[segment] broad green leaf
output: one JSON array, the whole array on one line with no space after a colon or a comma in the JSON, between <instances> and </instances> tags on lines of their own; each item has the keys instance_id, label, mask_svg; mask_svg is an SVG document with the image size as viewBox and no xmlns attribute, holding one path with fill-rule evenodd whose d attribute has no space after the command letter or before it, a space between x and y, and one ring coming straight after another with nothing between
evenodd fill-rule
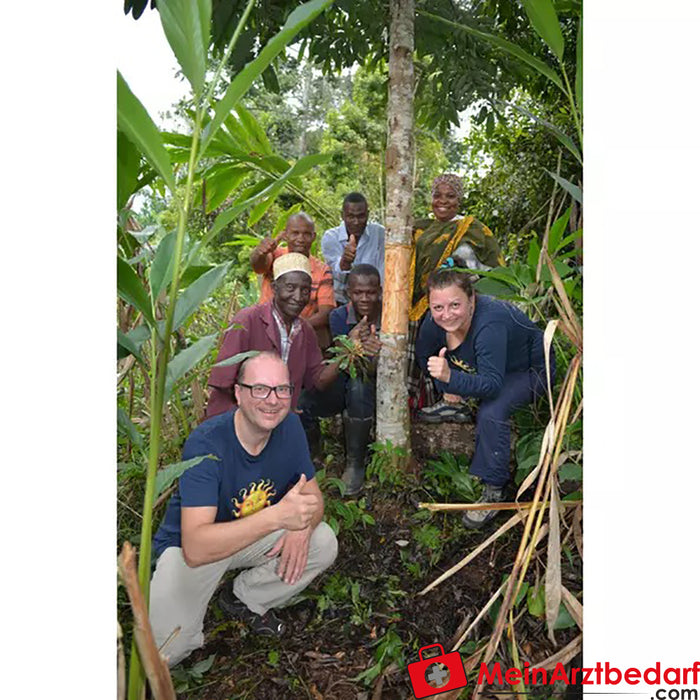
<instances>
[{"instance_id":1,"label":"broad green leaf","mask_svg":"<svg viewBox=\"0 0 700 700\"><path fill-rule=\"evenodd\" d=\"M539 124L540 124L552 132L555 136L574 156L581 165L583 162L581 152L573 140L554 124L534 114L518 105L513 104L507 105Z\"/></svg>"},{"instance_id":2,"label":"broad green leaf","mask_svg":"<svg viewBox=\"0 0 700 700\"><path fill-rule=\"evenodd\" d=\"M552 225L549 232L548 241L548 252L550 256L553 256L555 250L557 250L570 218L571 210L570 206Z\"/></svg>"},{"instance_id":3,"label":"broad green leaf","mask_svg":"<svg viewBox=\"0 0 700 700\"><path fill-rule=\"evenodd\" d=\"M120 407L118 407L118 431L129 438L129 439L135 446L140 448L143 447L143 438L137 428L124 410Z\"/></svg>"},{"instance_id":4,"label":"broad green leaf","mask_svg":"<svg viewBox=\"0 0 700 700\"><path fill-rule=\"evenodd\" d=\"M260 198L267 189L271 187L270 180L267 178L252 187L243 191L236 202L229 208L219 214L215 220L211 228L205 235L196 250L200 249L207 245L217 233L223 229L226 225L244 211L255 201Z\"/></svg>"},{"instance_id":5,"label":"broad green leaf","mask_svg":"<svg viewBox=\"0 0 700 700\"><path fill-rule=\"evenodd\" d=\"M576 102L579 112L583 112L583 96L582 92L583 86L583 46L582 17L579 22L577 37L576 56L577 61L575 83L575 92Z\"/></svg>"},{"instance_id":6,"label":"broad green leaf","mask_svg":"<svg viewBox=\"0 0 700 700\"><path fill-rule=\"evenodd\" d=\"M122 131L117 131L117 210L121 209L126 205L131 194L136 191L140 167L140 152L131 142Z\"/></svg>"},{"instance_id":7,"label":"broad green leaf","mask_svg":"<svg viewBox=\"0 0 700 700\"><path fill-rule=\"evenodd\" d=\"M144 155L163 179L173 193L176 187L175 179L171 168L170 159L161 138L160 133L146 110L138 99L131 91L128 85L119 71L117 77L117 119L118 127Z\"/></svg>"},{"instance_id":8,"label":"broad green leaf","mask_svg":"<svg viewBox=\"0 0 700 700\"><path fill-rule=\"evenodd\" d=\"M575 621L570 614L562 602L559 609L558 615L554 623L553 628L554 630L558 630L570 628L576 626L576 622Z\"/></svg>"},{"instance_id":9,"label":"broad green leaf","mask_svg":"<svg viewBox=\"0 0 700 700\"><path fill-rule=\"evenodd\" d=\"M118 353L117 352L118 359L122 359L130 354L135 355L133 356L144 365L144 360L140 353L140 347L146 338L138 342L132 337L124 333L119 328L117 331ZM146 330L146 335L150 337L150 332L146 326L138 326ZM120 347L124 351L120 352Z\"/></svg>"},{"instance_id":10,"label":"broad green leaf","mask_svg":"<svg viewBox=\"0 0 700 700\"><path fill-rule=\"evenodd\" d=\"M537 267L541 251L541 248L536 238L532 238L529 243L527 259L527 263L532 269Z\"/></svg>"},{"instance_id":11,"label":"broad green leaf","mask_svg":"<svg viewBox=\"0 0 700 700\"><path fill-rule=\"evenodd\" d=\"M157 472L155 487L155 499L159 496L172 485L172 483L182 475L186 470L197 465L206 459L213 459L219 461L219 458L212 454L208 454L172 464L165 467Z\"/></svg>"},{"instance_id":12,"label":"broad green leaf","mask_svg":"<svg viewBox=\"0 0 700 700\"><path fill-rule=\"evenodd\" d=\"M158 246L153 262L150 269L149 280L151 289L152 299L157 300L162 290L166 288L172 277L172 272L174 261L174 254L177 236L177 231L172 231L163 238Z\"/></svg>"},{"instance_id":13,"label":"broad green leaf","mask_svg":"<svg viewBox=\"0 0 700 700\"><path fill-rule=\"evenodd\" d=\"M262 241L262 237L246 234L238 233L234 235L234 239L226 242L221 245L226 246L234 246L232 247L241 246L254 247ZM273 237L275 234L273 231Z\"/></svg>"},{"instance_id":14,"label":"broad green leaf","mask_svg":"<svg viewBox=\"0 0 700 700\"><path fill-rule=\"evenodd\" d=\"M167 368L164 400L167 401L176 383L208 354L211 349L215 346L218 334L215 333L201 338L189 347L182 350L168 362Z\"/></svg>"},{"instance_id":15,"label":"broad green leaf","mask_svg":"<svg viewBox=\"0 0 700 700\"><path fill-rule=\"evenodd\" d=\"M301 30L311 22L323 11L332 4L333 0L311 0L293 9L281 31L271 38L255 59L246 65L244 69L237 74L216 106L214 118L207 126L204 133L200 155L204 155L211 139L215 135L224 119L235 107L238 102L255 80L269 66L272 61L292 40Z\"/></svg>"},{"instance_id":16,"label":"broad green leaf","mask_svg":"<svg viewBox=\"0 0 700 700\"><path fill-rule=\"evenodd\" d=\"M558 18L551 0L520 0L534 29L542 38L558 59L561 62L564 50L564 42Z\"/></svg>"},{"instance_id":17,"label":"broad green leaf","mask_svg":"<svg viewBox=\"0 0 700 700\"><path fill-rule=\"evenodd\" d=\"M201 276L215 267L214 265L189 265L180 277L180 289L184 289L190 285Z\"/></svg>"},{"instance_id":18,"label":"broad green leaf","mask_svg":"<svg viewBox=\"0 0 700 700\"><path fill-rule=\"evenodd\" d=\"M556 249L554 253L558 252L582 236L583 230L580 228L575 231L562 239Z\"/></svg>"},{"instance_id":19,"label":"broad green leaf","mask_svg":"<svg viewBox=\"0 0 700 700\"><path fill-rule=\"evenodd\" d=\"M301 158L280 178L270 185L267 189L262 191L258 196L266 199L256 205L249 215L248 222L248 226L253 226L260 219L273 203L278 194L285 186L290 179L301 176L322 163L327 162L330 158L332 154L312 154Z\"/></svg>"},{"instance_id":20,"label":"broad green leaf","mask_svg":"<svg viewBox=\"0 0 700 700\"><path fill-rule=\"evenodd\" d=\"M265 155L273 155L273 150L265 132L260 125L256 118L243 105L238 104L236 108L240 123L249 136L249 140L253 141L259 151Z\"/></svg>"},{"instance_id":21,"label":"broad green leaf","mask_svg":"<svg viewBox=\"0 0 700 700\"><path fill-rule=\"evenodd\" d=\"M117 272L118 294L122 299L142 313L144 318L152 327L154 324L151 301L146 291L136 273L130 265L119 256L117 259Z\"/></svg>"},{"instance_id":22,"label":"broad green leaf","mask_svg":"<svg viewBox=\"0 0 700 700\"><path fill-rule=\"evenodd\" d=\"M286 226L286 222L292 215L297 213L302 210L302 203L296 203L280 214L276 222L271 235L275 236L281 232Z\"/></svg>"},{"instance_id":23,"label":"broad green leaf","mask_svg":"<svg viewBox=\"0 0 700 700\"><path fill-rule=\"evenodd\" d=\"M560 481L581 481L583 477L581 465L572 462L568 462L559 467L558 474Z\"/></svg>"},{"instance_id":24,"label":"broad green leaf","mask_svg":"<svg viewBox=\"0 0 700 700\"><path fill-rule=\"evenodd\" d=\"M221 205L224 201L240 184L251 171L249 167L239 165L232 163L227 163L219 166L216 170L212 169L209 174L204 175L206 186L206 211L209 213Z\"/></svg>"},{"instance_id":25,"label":"broad green leaf","mask_svg":"<svg viewBox=\"0 0 700 700\"><path fill-rule=\"evenodd\" d=\"M575 200L581 204L583 204L582 197L582 190L576 185L558 175L557 174L545 169L548 174L565 190L570 193Z\"/></svg>"},{"instance_id":26,"label":"broad green leaf","mask_svg":"<svg viewBox=\"0 0 700 700\"><path fill-rule=\"evenodd\" d=\"M193 283L183 291L177 301L174 316L173 327L173 331L177 330L199 306L203 301L209 297L222 281L227 273L231 263L230 262L219 265L200 277Z\"/></svg>"},{"instance_id":27,"label":"broad green leaf","mask_svg":"<svg viewBox=\"0 0 700 700\"><path fill-rule=\"evenodd\" d=\"M488 279L484 278L479 280L475 285L476 292L499 298L507 298L513 295L513 288L502 282L494 279Z\"/></svg>"},{"instance_id":28,"label":"broad green leaf","mask_svg":"<svg viewBox=\"0 0 700 700\"><path fill-rule=\"evenodd\" d=\"M158 10L166 37L185 75L191 84L195 95L200 95L204 85L208 47L209 48L211 15L212 11L211 0L158 0Z\"/></svg>"},{"instance_id":29,"label":"broad green leaf","mask_svg":"<svg viewBox=\"0 0 700 700\"><path fill-rule=\"evenodd\" d=\"M530 587L527 593L527 600L528 610L531 615L535 617L543 617L545 613L545 595L544 586L541 585L536 588Z\"/></svg>"},{"instance_id":30,"label":"broad green leaf","mask_svg":"<svg viewBox=\"0 0 700 700\"><path fill-rule=\"evenodd\" d=\"M539 59L531 55L519 46L497 36L482 31L476 28L463 23L457 23L426 11L418 9L417 13L445 24L459 28L470 34L490 43L497 48L510 54L536 70L546 77L560 89L565 95L566 92L563 84L558 74L545 63Z\"/></svg>"},{"instance_id":31,"label":"broad green leaf","mask_svg":"<svg viewBox=\"0 0 700 700\"><path fill-rule=\"evenodd\" d=\"M258 350L249 350L237 354L231 357L221 361L213 366L216 367L224 367L233 365L242 362L246 359L253 357L261 352Z\"/></svg>"},{"instance_id":32,"label":"broad green leaf","mask_svg":"<svg viewBox=\"0 0 700 700\"><path fill-rule=\"evenodd\" d=\"M505 267L506 268L496 268L492 270L479 270L478 273L480 277L486 277L486 278L498 280L507 284L513 285L517 285L518 280L513 271L509 268Z\"/></svg>"}]
</instances>

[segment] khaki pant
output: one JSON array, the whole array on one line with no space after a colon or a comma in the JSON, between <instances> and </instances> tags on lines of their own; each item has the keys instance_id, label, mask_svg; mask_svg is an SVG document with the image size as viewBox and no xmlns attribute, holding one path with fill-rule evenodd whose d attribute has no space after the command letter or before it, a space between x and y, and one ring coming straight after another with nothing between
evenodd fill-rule
<instances>
[{"instance_id":1,"label":"khaki pant","mask_svg":"<svg viewBox=\"0 0 700 700\"><path fill-rule=\"evenodd\" d=\"M279 607L308 586L311 581L334 562L337 554L337 540L331 528L322 521L311 535L307 565L299 581L294 584L286 584L276 573L279 556L269 559L266 555L285 531L280 530L270 534L228 558L196 567L189 567L184 560L180 547L169 547L160 556L151 582L150 605L150 620L156 644L160 647L179 625L181 631L168 642L162 653L168 658L169 665L175 665L204 643L203 623L208 604L219 582L227 570L245 568L234 580L233 589L235 595L253 612L263 614L270 608Z\"/></svg>"}]
</instances>

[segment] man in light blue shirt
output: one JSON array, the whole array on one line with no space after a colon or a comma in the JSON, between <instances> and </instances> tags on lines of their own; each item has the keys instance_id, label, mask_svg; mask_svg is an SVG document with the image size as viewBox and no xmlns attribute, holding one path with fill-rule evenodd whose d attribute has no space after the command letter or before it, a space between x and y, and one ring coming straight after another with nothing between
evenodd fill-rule
<instances>
[{"instance_id":1,"label":"man in light blue shirt","mask_svg":"<svg viewBox=\"0 0 700 700\"><path fill-rule=\"evenodd\" d=\"M325 231L322 240L322 255L332 271L336 303L340 305L349 301L346 291L347 277L353 265L362 263L372 265L379 271L382 283L384 279L384 250L385 228L378 223L368 223L368 206L366 198L360 192L352 192L343 199L342 213L343 223L339 226Z\"/></svg>"}]
</instances>

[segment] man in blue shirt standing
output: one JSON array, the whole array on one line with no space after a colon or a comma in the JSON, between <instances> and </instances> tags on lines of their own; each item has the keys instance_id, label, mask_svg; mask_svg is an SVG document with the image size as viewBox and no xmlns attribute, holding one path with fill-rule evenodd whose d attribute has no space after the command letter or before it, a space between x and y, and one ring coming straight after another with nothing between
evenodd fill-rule
<instances>
[{"instance_id":1,"label":"man in blue shirt standing","mask_svg":"<svg viewBox=\"0 0 700 700\"><path fill-rule=\"evenodd\" d=\"M246 621L257 634L283 635L284 625L271 610L284 604L333 563L338 550L334 532L322 519L324 508L300 419L290 411L293 390L286 365L276 353L264 352L242 363L234 388L237 407L204 421L188 437L183 452L183 460L203 459L183 473L153 543L157 563L151 586L150 618L157 646L167 643L163 652L172 666L203 644L203 623L207 606L222 577L228 570L243 569L231 584L224 585L218 605L232 617Z\"/></svg>"},{"instance_id":2,"label":"man in blue shirt standing","mask_svg":"<svg viewBox=\"0 0 700 700\"><path fill-rule=\"evenodd\" d=\"M336 303L340 305L348 302L347 289L348 273L355 264L370 264L378 270L381 283L384 277L384 252L385 228L378 223L368 223L368 206L366 198L360 192L351 192L344 198L342 208L342 224L325 232L322 239L322 251L324 259L331 269L333 277Z\"/></svg>"},{"instance_id":3,"label":"man in blue shirt standing","mask_svg":"<svg viewBox=\"0 0 700 700\"><path fill-rule=\"evenodd\" d=\"M359 373L354 378L345 372L341 373L332 385L326 391L310 390L301 395L299 406L302 412L301 418L312 444L319 440L318 417L328 417L342 412L346 447L346 466L341 478L346 486L346 495L353 496L360 492L364 479L369 440L375 413L376 377L376 363L380 347L378 334L381 324L381 287L379 271L369 264L358 264L353 267L348 276L347 290L350 302L333 310L329 317L332 339L346 335L361 344L367 359L366 374Z\"/></svg>"}]
</instances>

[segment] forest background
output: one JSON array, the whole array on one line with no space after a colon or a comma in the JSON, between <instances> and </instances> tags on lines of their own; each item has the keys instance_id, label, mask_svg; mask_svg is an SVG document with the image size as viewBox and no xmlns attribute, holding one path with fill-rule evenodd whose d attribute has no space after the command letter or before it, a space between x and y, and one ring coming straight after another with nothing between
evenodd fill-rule
<instances>
[{"instance_id":1,"label":"forest background","mask_svg":"<svg viewBox=\"0 0 700 700\"><path fill-rule=\"evenodd\" d=\"M649 221L666 219L670 212L663 202L673 202L674 232L689 261L697 257L697 242L681 235L692 230L694 189L697 180L687 163L697 160L697 138L690 118L695 110L678 67L693 64L683 52L691 47L693 8L685 4L685 20L668 4L669 18L659 40L657 17L620 12L605 23L592 7L586 9L594 28L586 59L596 77L587 81L587 228L609 234L602 240L589 236L586 243L587 284L594 288L586 299L587 369L593 383L587 394L587 461L602 466L588 471L586 544L589 548L586 577L587 615L595 608L586 636L599 659L624 657L638 664L642 650L632 639L659 639L655 658L681 664L689 645L682 631L694 627L685 610L682 617L667 606L663 619L652 614L662 605L669 585L666 573L644 583L644 569L630 581L630 566L640 562L653 563L663 547L663 564L678 583L693 580L687 540L697 528L690 519L693 475L683 476L683 491L662 502L648 497L668 482L656 473L657 463L687 464L687 452L677 452L669 438L684 429L690 432L697 388L680 368L691 359L683 307L669 308L662 297L638 286L638 270L649 270L648 249L654 249L656 226L650 231ZM56 47L66 63L43 65L43 93L38 104L28 100L22 132L43 123L49 103L54 134L62 136L41 144L50 155L44 173L58 174L54 181L71 182L69 190L55 184L41 189L42 216L40 227L50 265L35 262L18 234L11 237L9 259L25 261L6 281L27 292L8 311L8 328L21 329L20 317L32 319L12 365L28 369L8 381L8 396L20 397L15 415L31 416L28 386L38 375L51 386L50 417L39 431L26 425L9 464L40 464L44 510L29 534L46 542L46 519L60 512L61 540L44 558L36 575L13 582L32 598L45 589L47 571L63 571L54 596L62 601L53 627L89 657L85 673L97 682L112 672L113 601L104 602L104 592L113 588L113 387L113 328L110 310L113 306L112 223L113 141L113 62L96 63L97 73L86 73L86 53L102 57L104 36L81 34L81 50ZM664 366L666 380L651 401L648 390L651 359L638 352L646 344L638 331L663 318L677 339L675 367ZM22 213L21 221L10 219L9 231L22 232L37 207L37 191L23 184L36 181L24 164L13 174L21 192L13 193L13 208ZM596 634L596 620L613 611L617 635L608 646ZM73 621L88 615L95 621L89 637L104 638L104 649L87 642ZM17 563L31 550L25 537L10 541L9 556ZM649 153L638 150L666 122L672 104L672 123ZM651 34L669 48L663 62L646 51ZM602 530L623 531L632 518L636 536L603 541ZM32 630L13 616L9 621L23 641L35 643ZM674 277L674 297L691 297L693 287ZM638 506L636 517L621 512L621 495ZM615 38L615 64L598 48ZM634 27L622 42L615 31L623 19ZM47 680L59 678L61 660L52 658ZM25 492L27 476L19 473L10 491ZM600 591L617 573L618 584L614 593ZM680 394L666 394L665 387L684 382ZM655 86L655 105L646 103L649 83ZM55 71L84 78L58 82ZM50 362L57 374L32 371ZM71 102L70 119L56 105ZM46 358L46 336L52 337L51 358ZM51 36L41 36L42 46L51 45ZM17 513L10 509L3 515L15 520ZM664 411L668 404L680 407L676 412ZM674 537L670 537L668 522L674 522ZM637 91L644 99L627 100ZM43 284L27 285L32 276ZM620 110L621 101L634 109ZM38 65L30 58L27 70Z\"/></svg>"}]
</instances>

